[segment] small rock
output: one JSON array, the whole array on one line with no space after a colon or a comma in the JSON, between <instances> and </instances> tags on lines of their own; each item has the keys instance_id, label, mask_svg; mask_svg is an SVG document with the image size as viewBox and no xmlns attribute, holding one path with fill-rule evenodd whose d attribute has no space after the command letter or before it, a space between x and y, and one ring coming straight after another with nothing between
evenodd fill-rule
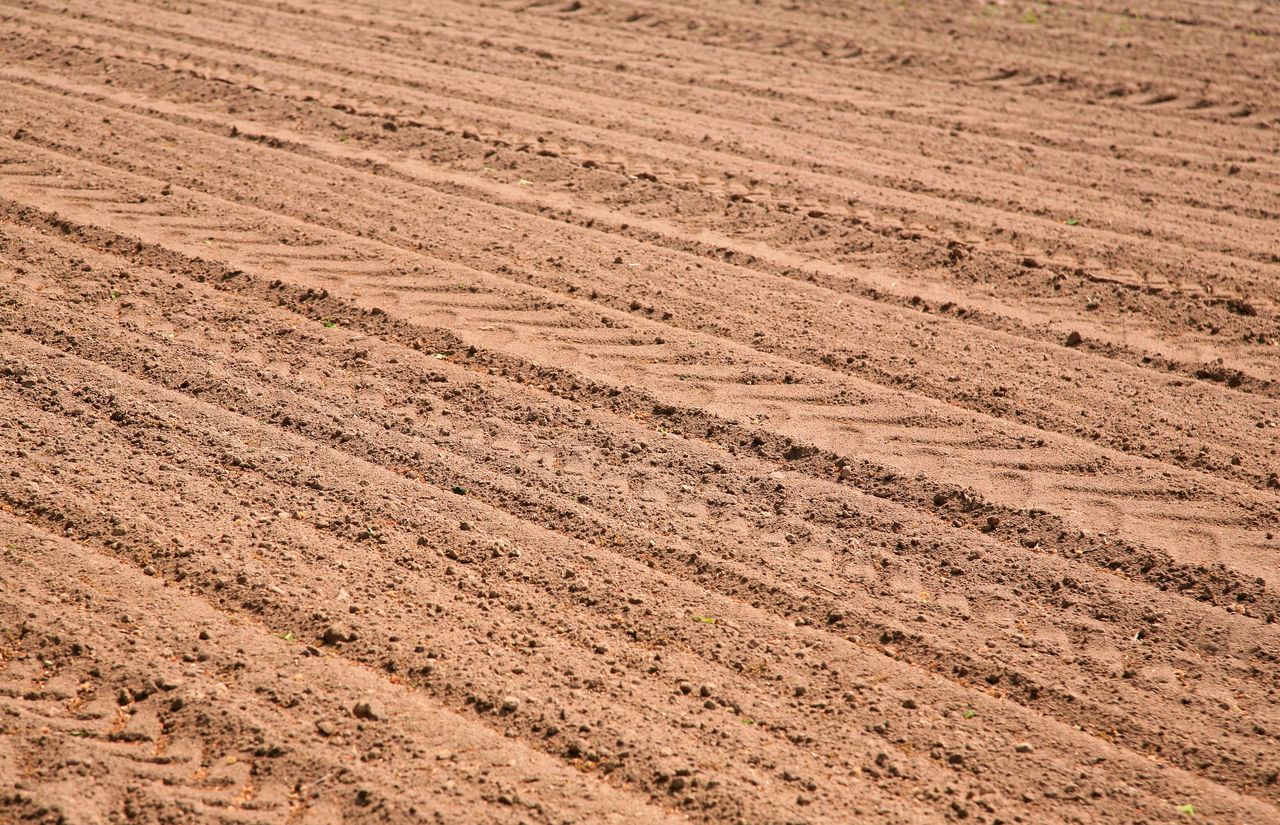
<instances>
[{"instance_id":1,"label":"small rock","mask_svg":"<svg viewBox=\"0 0 1280 825\"><path fill-rule=\"evenodd\" d=\"M1076 347L1082 343L1083 339L1081 335L1078 331L1072 331L1066 339L1065 346L1070 347Z\"/></svg>"},{"instance_id":2,"label":"small rock","mask_svg":"<svg viewBox=\"0 0 1280 825\"><path fill-rule=\"evenodd\" d=\"M687 786L687 780L681 776L677 776L672 778L669 784L669 788L672 793L676 793L681 791Z\"/></svg>"},{"instance_id":3,"label":"small rock","mask_svg":"<svg viewBox=\"0 0 1280 825\"><path fill-rule=\"evenodd\" d=\"M903 700L901 704L903 708L908 709L916 709L918 706L915 700L910 698L908 698Z\"/></svg>"},{"instance_id":4,"label":"small rock","mask_svg":"<svg viewBox=\"0 0 1280 825\"><path fill-rule=\"evenodd\" d=\"M1015 751L1018 753L1028 753L1032 751L1032 747L1029 743L1025 742L1020 742L1015 745Z\"/></svg>"},{"instance_id":5,"label":"small rock","mask_svg":"<svg viewBox=\"0 0 1280 825\"><path fill-rule=\"evenodd\" d=\"M324 631L323 638L324 643L328 645L334 645L343 642L355 641L356 635L347 628L340 625L331 625Z\"/></svg>"},{"instance_id":6,"label":"small rock","mask_svg":"<svg viewBox=\"0 0 1280 825\"><path fill-rule=\"evenodd\" d=\"M373 721L378 721L386 718L386 714L385 709L379 701L372 699L356 703L353 709L353 715L358 718Z\"/></svg>"},{"instance_id":7,"label":"small rock","mask_svg":"<svg viewBox=\"0 0 1280 825\"><path fill-rule=\"evenodd\" d=\"M155 567L151 565L146 565L143 570L144 575L151 577L156 576L158 571Z\"/></svg>"},{"instance_id":8,"label":"small rock","mask_svg":"<svg viewBox=\"0 0 1280 825\"><path fill-rule=\"evenodd\" d=\"M716 685L712 683L705 683L699 687L699 693L701 697L709 697L713 695L716 689Z\"/></svg>"},{"instance_id":9,"label":"small rock","mask_svg":"<svg viewBox=\"0 0 1280 825\"><path fill-rule=\"evenodd\" d=\"M507 696L502 701L500 708L500 712L507 714L515 713L519 708L520 704L520 700L513 696Z\"/></svg>"},{"instance_id":10,"label":"small rock","mask_svg":"<svg viewBox=\"0 0 1280 825\"><path fill-rule=\"evenodd\" d=\"M316 728L319 733L326 737L331 737L338 733L338 728L336 724L331 721L322 719L316 722Z\"/></svg>"}]
</instances>

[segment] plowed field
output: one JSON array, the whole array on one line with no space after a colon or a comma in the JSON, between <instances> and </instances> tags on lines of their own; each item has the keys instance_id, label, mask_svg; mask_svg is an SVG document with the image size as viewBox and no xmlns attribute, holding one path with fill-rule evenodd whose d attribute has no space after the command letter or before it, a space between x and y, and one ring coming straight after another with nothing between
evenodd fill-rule
<instances>
[{"instance_id":1,"label":"plowed field","mask_svg":"<svg viewBox=\"0 0 1280 825\"><path fill-rule=\"evenodd\" d=\"M1280 7L1273 2L937 0L418 0L0 0L0 822L75 823L1000 823L1280 823L1280 159Z\"/></svg>"}]
</instances>

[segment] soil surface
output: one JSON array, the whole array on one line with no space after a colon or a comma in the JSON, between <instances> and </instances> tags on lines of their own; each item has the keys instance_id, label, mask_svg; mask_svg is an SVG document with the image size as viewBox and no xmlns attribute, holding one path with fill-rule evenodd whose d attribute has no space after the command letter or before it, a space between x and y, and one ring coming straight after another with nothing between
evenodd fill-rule
<instances>
[{"instance_id":1,"label":"soil surface","mask_svg":"<svg viewBox=\"0 0 1280 825\"><path fill-rule=\"evenodd\" d=\"M1280 159L1280 4L1261 2L1021 0L586 0L394 3L389 0L0 0L0 822L69 823L1025 823L1280 823Z\"/></svg>"}]
</instances>

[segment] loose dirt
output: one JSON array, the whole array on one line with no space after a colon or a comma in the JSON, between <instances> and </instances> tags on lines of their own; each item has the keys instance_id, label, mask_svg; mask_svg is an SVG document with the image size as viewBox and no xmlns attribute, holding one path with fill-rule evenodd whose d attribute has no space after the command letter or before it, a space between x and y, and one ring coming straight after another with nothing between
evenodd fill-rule
<instances>
[{"instance_id":1,"label":"loose dirt","mask_svg":"<svg viewBox=\"0 0 1280 825\"><path fill-rule=\"evenodd\" d=\"M172 2L0 0L0 822L930 823L1280 823L1280 457L1280 232L1280 7L1187 0L1120 9L1092 2L595 2Z\"/></svg>"}]
</instances>

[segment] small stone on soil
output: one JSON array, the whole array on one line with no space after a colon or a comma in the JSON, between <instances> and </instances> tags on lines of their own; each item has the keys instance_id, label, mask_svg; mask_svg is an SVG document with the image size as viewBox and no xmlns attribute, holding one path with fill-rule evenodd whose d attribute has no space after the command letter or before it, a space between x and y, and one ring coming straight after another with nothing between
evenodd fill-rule
<instances>
[{"instance_id":1,"label":"small stone on soil","mask_svg":"<svg viewBox=\"0 0 1280 825\"><path fill-rule=\"evenodd\" d=\"M359 718L374 721L378 721L386 718L386 713L384 708L378 700L370 700L358 702L353 708L353 715Z\"/></svg>"},{"instance_id":2,"label":"small stone on soil","mask_svg":"<svg viewBox=\"0 0 1280 825\"><path fill-rule=\"evenodd\" d=\"M334 645L342 642L353 641L355 638L355 634L345 627L338 625L331 625L324 631L323 638L324 643L328 645Z\"/></svg>"}]
</instances>

